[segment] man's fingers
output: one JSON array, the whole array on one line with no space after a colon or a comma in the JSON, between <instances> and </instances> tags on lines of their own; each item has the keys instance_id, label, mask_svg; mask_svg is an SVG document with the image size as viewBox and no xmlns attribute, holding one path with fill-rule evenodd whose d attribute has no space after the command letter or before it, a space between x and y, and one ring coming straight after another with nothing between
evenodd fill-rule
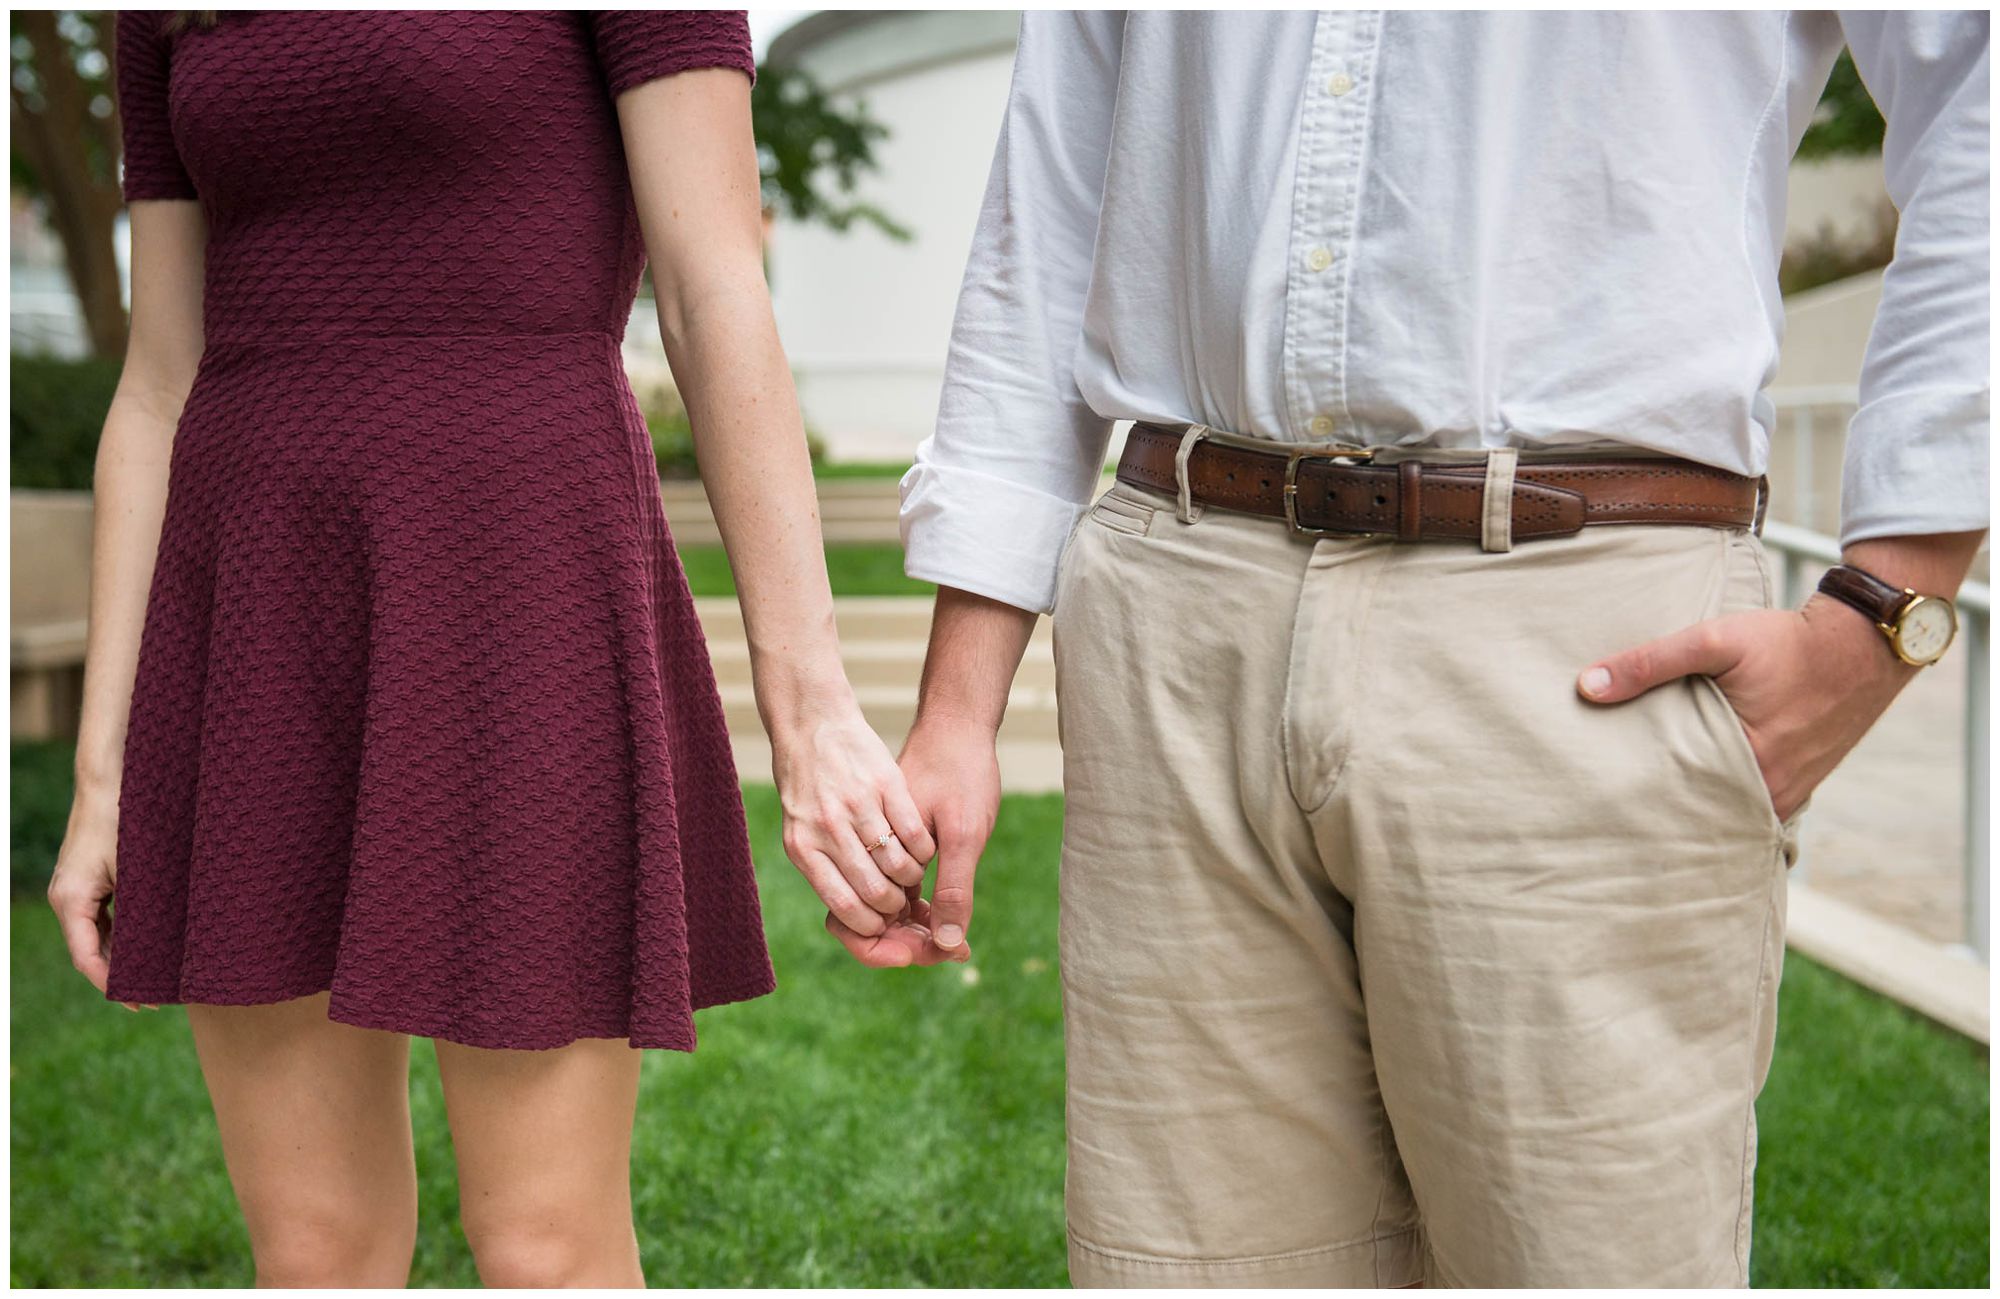
<instances>
[{"instance_id":1,"label":"man's fingers","mask_svg":"<svg viewBox=\"0 0 2000 1299\"><path fill-rule=\"evenodd\" d=\"M872 968L895 968L936 964L949 958L937 952L931 941L928 929L921 926L902 923L892 924L881 934L872 937L855 932L829 912L824 927L861 963Z\"/></svg>"},{"instance_id":2,"label":"man's fingers","mask_svg":"<svg viewBox=\"0 0 2000 1299\"><path fill-rule=\"evenodd\" d=\"M1576 687L1585 698L1598 703L1622 703L1658 686L1691 675L1720 676L1736 665L1743 655L1733 619L1721 618L1709 620L1603 659L1581 672Z\"/></svg>"},{"instance_id":3,"label":"man's fingers","mask_svg":"<svg viewBox=\"0 0 2000 1299\"><path fill-rule=\"evenodd\" d=\"M959 829L941 827L940 836L937 881L931 896L931 909L935 944L942 950L954 954L963 947L973 908L973 888L980 852L984 845L984 836Z\"/></svg>"},{"instance_id":4,"label":"man's fingers","mask_svg":"<svg viewBox=\"0 0 2000 1299\"><path fill-rule=\"evenodd\" d=\"M102 901L59 895L50 898L74 966L101 994L105 991L108 978L108 957L103 929L101 925Z\"/></svg>"}]
</instances>

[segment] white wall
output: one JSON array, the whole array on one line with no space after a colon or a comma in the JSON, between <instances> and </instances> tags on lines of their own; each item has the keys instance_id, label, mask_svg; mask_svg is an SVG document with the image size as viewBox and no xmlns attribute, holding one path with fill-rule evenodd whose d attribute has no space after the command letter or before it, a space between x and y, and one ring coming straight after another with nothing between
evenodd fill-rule
<instances>
[{"instance_id":1,"label":"white wall","mask_svg":"<svg viewBox=\"0 0 2000 1299\"><path fill-rule=\"evenodd\" d=\"M892 132L878 147L879 171L863 183L862 195L912 232L912 241L900 244L859 223L844 234L782 220L771 236L770 276L781 336L793 366L806 418L836 459L905 460L934 421L952 315L1008 88L1012 49L938 62L864 84L858 92L872 116ZM808 60L805 64L829 86L839 87L838 79ZM886 34L872 27L859 33L879 42Z\"/></svg>"}]
</instances>

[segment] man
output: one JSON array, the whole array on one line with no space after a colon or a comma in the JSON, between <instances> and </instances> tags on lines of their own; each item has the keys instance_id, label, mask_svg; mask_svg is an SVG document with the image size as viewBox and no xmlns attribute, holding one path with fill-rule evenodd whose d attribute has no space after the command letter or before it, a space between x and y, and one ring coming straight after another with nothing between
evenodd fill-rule
<instances>
[{"instance_id":1,"label":"man","mask_svg":"<svg viewBox=\"0 0 2000 1299\"><path fill-rule=\"evenodd\" d=\"M1067 802L1062 879L1071 1276L1084 1285L1716 1285L1746 1281L1755 1099L1770 1059L1785 887L1799 809L1912 675L1950 643L1950 604L1987 526L1988 20L1984 14L1031 13L959 309L939 423L902 488L909 573L941 584L919 716L901 761L942 845L930 940L921 951L844 936L867 960L934 959L965 951L976 856L996 812L995 728L1037 612L1054 609ZM1759 524L1782 310L1776 281L1787 165L1844 39L1887 118L1886 177L1902 218L1848 438L1844 568L1801 611L1773 611ZM1112 490L1090 505L1113 420L1136 420Z\"/></svg>"}]
</instances>

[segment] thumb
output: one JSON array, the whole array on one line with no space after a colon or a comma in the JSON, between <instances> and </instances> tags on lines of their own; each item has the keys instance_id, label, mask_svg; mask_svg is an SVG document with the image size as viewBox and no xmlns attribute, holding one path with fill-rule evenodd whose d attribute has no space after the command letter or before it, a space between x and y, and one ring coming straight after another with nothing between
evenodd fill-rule
<instances>
[{"instance_id":1,"label":"thumb","mask_svg":"<svg viewBox=\"0 0 2000 1299\"><path fill-rule=\"evenodd\" d=\"M935 943L942 950L955 953L963 948L973 910L974 880L985 836L959 827L941 826L938 834L939 848L937 880L931 898L930 921Z\"/></svg>"},{"instance_id":2,"label":"thumb","mask_svg":"<svg viewBox=\"0 0 2000 1299\"><path fill-rule=\"evenodd\" d=\"M1729 619L1712 619L1600 660L1579 674L1577 691L1592 702L1607 704L1624 702L1663 684L1691 675L1719 676L1739 663L1743 653Z\"/></svg>"}]
</instances>

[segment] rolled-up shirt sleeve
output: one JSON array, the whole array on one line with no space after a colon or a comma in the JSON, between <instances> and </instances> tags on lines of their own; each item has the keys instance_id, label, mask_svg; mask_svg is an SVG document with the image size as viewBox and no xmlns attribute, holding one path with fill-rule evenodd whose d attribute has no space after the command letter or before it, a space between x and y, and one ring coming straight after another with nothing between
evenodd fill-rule
<instances>
[{"instance_id":1,"label":"rolled-up shirt sleeve","mask_svg":"<svg viewBox=\"0 0 2000 1299\"><path fill-rule=\"evenodd\" d=\"M1057 564L1066 540L1092 496L1112 425L1087 406L1073 377L1106 171L1123 27L1122 14L1031 10L1023 15L1009 99L957 307L936 428L921 444L901 485L900 525L909 575L1041 612L1053 607Z\"/></svg>"},{"instance_id":2,"label":"rolled-up shirt sleeve","mask_svg":"<svg viewBox=\"0 0 2000 1299\"><path fill-rule=\"evenodd\" d=\"M1842 21L1859 73L1888 122L1883 152L1887 186L1900 218L1893 258L1883 277L1882 297L1865 353L1857 411L1850 424L1843 487L1842 544L1876 537L1984 529L1989 523L1990 339L1989 256L1989 17L1985 12L1843 12Z\"/></svg>"}]
</instances>

